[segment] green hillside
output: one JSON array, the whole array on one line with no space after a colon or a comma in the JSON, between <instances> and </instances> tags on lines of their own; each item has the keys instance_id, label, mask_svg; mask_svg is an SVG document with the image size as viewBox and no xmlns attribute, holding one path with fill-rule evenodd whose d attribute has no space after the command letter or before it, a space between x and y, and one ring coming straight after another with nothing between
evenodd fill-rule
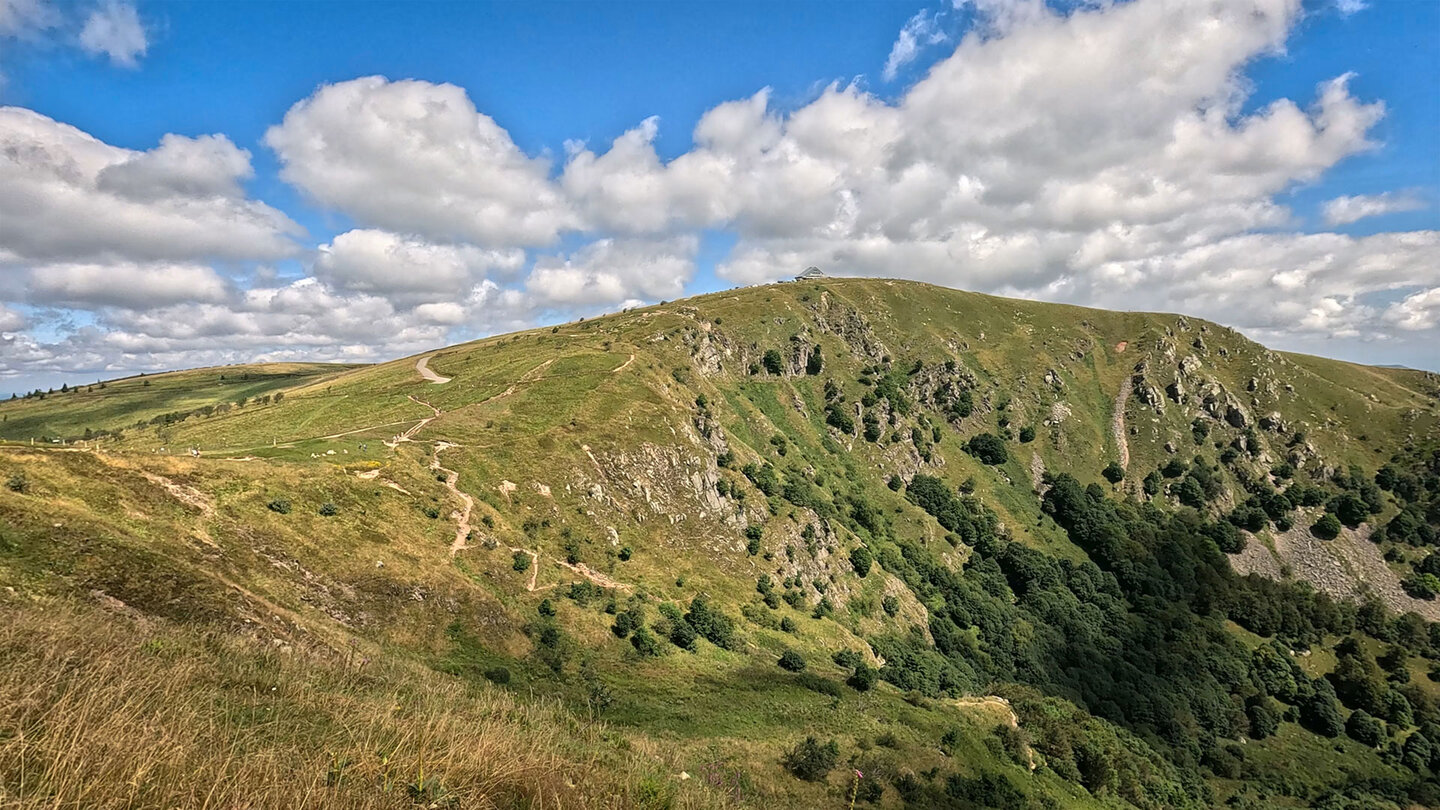
<instances>
[{"instance_id":1,"label":"green hillside","mask_svg":"<svg viewBox=\"0 0 1440 810\"><path fill-rule=\"evenodd\" d=\"M267 404L272 394L308 381L324 379L354 368L348 365L334 364L273 363L209 368L149 375L70 386L44 393L38 391L0 404L0 439L19 442L60 440L69 442L96 438L107 439L117 432L160 425L197 416L208 416L264 399Z\"/></svg>"},{"instance_id":2,"label":"green hillside","mask_svg":"<svg viewBox=\"0 0 1440 810\"><path fill-rule=\"evenodd\" d=\"M985 296L907 282L830 279L736 290L484 340L367 368L250 366L161 375L0 405L4 437L106 435L99 448L0 447L0 609L6 613L0 708L0 795L30 807L85 803L174 807L239 778L255 789L218 802L251 806L440 806L1405 807L1440 803L1440 635L1436 602L1423 593L1440 516L1440 381L1431 375L1272 352L1225 327L1175 315L1110 312ZM118 729L87 718L85 705L111 705L116 671L135 682L121 717L209 752L189 759L158 743L126 749L114 768L76 776L70 762L113 754ZM78 700L65 725L34 709L38 693ZM471 747L441 705L484 726ZM63 660L108 662L75 672Z\"/></svg>"}]
</instances>

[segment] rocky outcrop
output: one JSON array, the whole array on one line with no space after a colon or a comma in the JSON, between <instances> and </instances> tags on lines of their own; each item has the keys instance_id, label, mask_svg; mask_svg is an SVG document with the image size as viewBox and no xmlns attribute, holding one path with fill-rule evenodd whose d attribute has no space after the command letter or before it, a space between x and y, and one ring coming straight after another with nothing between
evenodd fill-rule
<instances>
[{"instance_id":1,"label":"rocky outcrop","mask_svg":"<svg viewBox=\"0 0 1440 810\"><path fill-rule=\"evenodd\" d=\"M854 308L835 301L827 292L821 294L811 308L817 329L823 333L836 336L847 345L855 356L879 363L889 353L885 345L879 340L869 322Z\"/></svg>"}]
</instances>

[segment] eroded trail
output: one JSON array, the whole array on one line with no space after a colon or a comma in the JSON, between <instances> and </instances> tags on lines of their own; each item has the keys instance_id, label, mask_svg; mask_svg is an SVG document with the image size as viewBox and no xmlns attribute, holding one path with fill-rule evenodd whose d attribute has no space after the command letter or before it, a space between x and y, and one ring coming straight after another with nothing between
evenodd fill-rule
<instances>
[{"instance_id":1,"label":"eroded trail","mask_svg":"<svg viewBox=\"0 0 1440 810\"><path fill-rule=\"evenodd\" d=\"M441 466L439 457L441 452L447 448L459 446L449 442L439 441L435 444L430 469L446 474L445 487L464 504L463 509L452 513L457 522L455 537L450 546L450 553L452 557L462 550L468 548L467 542L472 529L470 522L474 507L474 499L458 489L457 484L459 477L459 472Z\"/></svg>"},{"instance_id":2,"label":"eroded trail","mask_svg":"<svg viewBox=\"0 0 1440 810\"><path fill-rule=\"evenodd\" d=\"M406 397L414 402L425 406L433 412L433 416L421 419L414 425L391 440L382 442L388 447L394 448L403 442L411 441L416 434L427 425L442 414L441 410L430 404L413 396Z\"/></svg>"},{"instance_id":3,"label":"eroded trail","mask_svg":"<svg viewBox=\"0 0 1440 810\"><path fill-rule=\"evenodd\" d=\"M1123 381L1114 403L1114 414L1112 420L1112 431L1118 450L1120 467L1128 470L1129 458L1128 440L1126 432L1125 417L1126 406L1133 387L1130 377L1126 377Z\"/></svg>"},{"instance_id":4,"label":"eroded trail","mask_svg":"<svg viewBox=\"0 0 1440 810\"><path fill-rule=\"evenodd\" d=\"M429 469L445 474L444 486L463 503L463 508L451 513L456 520L456 534L450 546L451 557L469 548L468 541L472 531L471 520L475 503L474 498L458 488L459 472L445 467L440 464L440 453L448 448L461 446L451 442L437 440ZM555 564L572 572L601 587L630 591L632 586L618 581L581 563L572 563L558 558L552 560ZM540 557L537 551L518 547L506 547L513 553L523 553L531 557L530 574L526 588L531 592L557 587L555 585L537 586Z\"/></svg>"}]
</instances>

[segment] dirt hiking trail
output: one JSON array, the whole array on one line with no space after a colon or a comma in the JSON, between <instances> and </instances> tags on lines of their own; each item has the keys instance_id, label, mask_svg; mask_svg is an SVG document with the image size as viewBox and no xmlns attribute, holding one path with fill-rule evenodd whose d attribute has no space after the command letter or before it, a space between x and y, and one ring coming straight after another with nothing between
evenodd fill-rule
<instances>
[{"instance_id":1,"label":"dirt hiking trail","mask_svg":"<svg viewBox=\"0 0 1440 810\"><path fill-rule=\"evenodd\" d=\"M444 384L450 382L453 378L440 375L432 370L428 366L428 362L431 356L427 355L418 359L415 367L417 372L426 380L433 384Z\"/></svg>"}]
</instances>

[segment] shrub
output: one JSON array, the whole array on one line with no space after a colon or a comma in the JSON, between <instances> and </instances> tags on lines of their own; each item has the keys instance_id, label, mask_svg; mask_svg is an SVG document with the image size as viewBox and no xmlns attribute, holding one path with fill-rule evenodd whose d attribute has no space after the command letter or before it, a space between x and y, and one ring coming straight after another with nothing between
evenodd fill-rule
<instances>
[{"instance_id":1,"label":"shrub","mask_svg":"<svg viewBox=\"0 0 1440 810\"><path fill-rule=\"evenodd\" d=\"M642 626L635 629L630 639L632 646L643 657L656 657L662 654L663 650L655 636L646 628Z\"/></svg>"},{"instance_id":2,"label":"shrub","mask_svg":"<svg viewBox=\"0 0 1440 810\"><path fill-rule=\"evenodd\" d=\"M779 375L783 374L784 370L783 360L780 353L774 349L769 349L764 354L762 360L762 365L767 372L773 375Z\"/></svg>"},{"instance_id":3,"label":"shrub","mask_svg":"<svg viewBox=\"0 0 1440 810\"><path fill-rule=\"evenodd\" d=\"M327 517L338 515L339 510L335 503L327 502L320 506L318 511L319 515Z\"/></svg>"},{"instance_id":4,"label":"shrub","mask_svg":"<svg viewBox=\"0 0 1440 810\"><path fill-rule=\"evenodd\" d=\"M1153 496L1159 493L1163 484L1163 480L1161 474L1157 471L1152 471L1142 480L1142 490L1147 495Z\"/></svg>"},{"instance_id":5,"label":"shrub","mask_svg":"<svg viewBox=\"0 0 1440 810\"><path fill-rule=\"evenodd\" d=\"M1347 735L1364 745L1373 748L1378 746L1385 737L1385 730L1382 722L1363 710L1357 709L1346 722L1345 728Z\"/></svg>"},{"instance_id":6,"label":"shrub","mask_svg":"<svg viewBox=\"0 0 1440 810\"><path fill-rule=\"evenodd\" d=\"M855 428L854 420L844 405L838 402L832 401L825 406L826 424L848 435L853 435Z\"/></svg>"},{"instance_id":7,"label":"shrub","mask_svg":"<svg viewBox=\"0 0 1440 810\"><path fill-rule=\"evenodd\" d=\"M17 473L10 476L7 480L6 486L10 491L23 494L28 489L28 480L22 473Z\"/></svg>"},{"instance_id":8,"label":"shrub","mask_svg":"<svg viewBox=\"0 0 1440 810\"><path fill-rule=\"evenodd\" d=\"M814 376L820 374L823 369L823 360L820 345L814 345L810 354L806 366L806 371L807 375Z\"/></svg>"},{"instance_id":9,"label":"shrub","mask_svg":"<svg viewBox=\"0 0 1440 810\"><path fill-rule=\"evenodd\" d=\"M948 410L952 419L963 419L970 416L973 412L973 396L970 390L966 389L962 389L957 393L955 397L950 403Z\"/></svg>"},{"instance_id":10,"label":"shrub","mask_svg":"<svg viewBox=\"0 0 1440 810\"><path fill-rule=\"evenodd\" d=\"M793 619L789 616L783 616L780 623L780 628L783 632L792 633L796 632L796 625Z\"/></svg>"},{"instance_id":11,"label":"shrub","mask_svg":"<svg viewBox=\"0 0 1440 810\"><path fill-rule=\"evenodd\" d=\"M1019 434L1019 441L1022 443L1031 443L1036 437L1036 429L1032 426L1025 426L1020 429Z\"/></svg>"},{"instance_id":12,"label":"shrub","mask_svg":"<svg viewBox=\"0 0 1440 810\"><path fill-rule=\"evenodd\" d=\"M1008 454L1003 440L998 436L987 433L981 433L971 438L967 444L967 450L983 463L991 465L1003 464L1008 460Z\"/></svg>"},{"instance_id":13,"label":"shrub","mask_svg":"<svg viewBox=\"0 0 1440 810\"><path fill-rule=\"evenodd\" d=\"M550 599L546 598L539 605L537 609L540 615L548 617L552 617L556 615L557 611Z\"/></svg>"},{"instance_id":14,"label":"shrub","mask_svg":"<svg viewBox=\"0 0 1440 810\"><path fill-rule=\"evenodd\" d=\"M730 617L711 605L705 596L701 595L693 598L689 610L684 617L684 622L694 629L695 633L719 647L726 649L735 649L737 645L734 629L734 622Z\"/></svg>"},{"instance_id":15,"label":"shrub","mask_svg":"<svg viewBox=\"0 0 1440 810\"><path fill-rule=\"evenodd\" d=\"M1335 539L1339 534L1342 528L1340 520L1333 514L1327 512L1310 529L1312 534L1320 539L1331 540Z\"/></svg>"},{"instance_id":16,"label":"shrub","mask_svg":"<svg viewBox=\"0 0 1440 810\"><path fill-rule=\"evenodd\" d=\"M778 664L781 668L791 672L802 672L806 667L806 662L801 654L793 650L787 650L779 659Z\"/></svg>"},{"instance_id":17,"label":"shrub","mask_svg":"<svg viewBox=\"0 0 1440 810\"><path fill-rule=\"evenodd\" d=\"M1334 690L1327 681L1322 680L1314 681L1313 693L1300 705L1300 717L1303 724L1312 731L1325 737L1336 737L1346 728L1338 708Z\"/></svg>"},{"instance_id":18,"label":"shrub","mask_svg":"<svg viewBox=\"0 0 1440 810\"><path fill-rule=\"evenodd\" d=\"M839 745L832 739L822 744L812 736L802 741L784 755L782 761L786 768L797 777L806 781L816 782L823 781L836 765L839 755Z\"/></svg>"},{"instance_id":19,"label":"shrub","mask_svg":"<svg viewBox=\"0 0 1440 810\"><path fill-rule=\"evenodd\" d=\"M890 617L894 617L898 614L900 605L898 598L892 595L887 595L882 600L881 606L885 613Z\"/></svg>"},{"instance_id":20,"label":"shrub","mask_svg":"<svg viewBox=\"0 0 1440 810\"><path fill-rule=\"evenodd\" d=\"M633 555L633 551L630 546L626 546L621 548L618 554L618 559L622 562L630 560Z\"/></svg>"},{"instance_id":21,"label":"shrub","mask_svg":"<svg viewBox=\"0 0 1440 810\"><path fill-rule=\"evenodd\" d=\"M1353 528L1363 523L1370 513L1369 507L1362 497L1353 492L1345 492L1331 499L1327 507L1328 511L1334 513L1340 522L1345 525Z\"/></svg>"},{"instance_id":22,"label":"shrub","mask_svg":"<svg viewBox=\"0 0 1440 810\"><path fill-rule=\"evenodd\" d=\"M870 691L878 680L878 671L863 661L856 663L853 674L845 682L856 690L862 692Z\"/></svg>"},{"instance_id":23,"label":"shrub","mask_svg":"<svg viewBox=\"0 0 1440 810\"><path fill-rule=\"evenodd\" d=\"M1415 572L1403 579L1401 584L1405 591L1411 596L1418 599L1433 600L1440 591L1440 578L1432 574Z\"/></svg>"},{"instance_id":24,"label":"shrub","mask_svg":"<svg viewBox=\"0 0 1440 810\"><path fill-rule=\"evenodd\" d=\"M694 651L698 635L695 630L688 622L682 620L677 622L672 622L669 638L672 644L685 650Z\"/></svg>"},{"instance_id":25,"label":"shrub","mask_svg":"<svg viewBox=\"0 0 1440 810\"><path fill-rule=\"evenodd\" d=\"M869 550L863 546L858 546L850 552L849 558L852 565L859 576L863 578L867 576L873 564L873 556Z\"/></svg>"},{"instance_id":26,"label":"shrub","mask_svg":"<svg viewBox=\"0 0 1440 810\"><path fill-rule=\"evenodd\" d=\"M291 502L285 499L276 498L268 502L267 507L270 510L279 514L289 514L292 507Z\"/></svg>"},{"instance_id":27,"label":"shrub","mask_svg":"<svg viewBox=\"0 0 1440 810\"><path fill-rule=\"evenodd\" d=\"M492 682L500 685L504 685L509 683L511 679L511 673L507 667L501 666L497 666L484 671L483 676Z\"/></svg>"},{"instance_id":28,"label":"shrub","mask_svg":"<svg viewBox=\"0 0 1440 810\"><path fill-rule=\"evenodd\" d=\"M616 618L611 630L619 638L624 638L628 637L633 629L630 613L619 613Z\"/></svg>"},{"instance_id":29,"label":"shrub","mask_svg":"<svg viewBox=\"0 0 1440 810\"><path fill-rule=\"evenodd\" d=\"M992 808L999 810L1022 810L1026 805L1025 795L1008 777L992 773L983 773L975 777L967 777L956 774L949 777L946 782L946 795L968 802L973 806Z\"/></svg>"},{"instance_id":30,"label":"shrub","mask_svg":"<svg viewBox=\"0 0 1440 810\"><path fill-rule=\"evenodd\" d=\"M1270 704L1269 699L1261 697L1250 702L1246 707L1246 714L1249 726L1249 736L1253 739L1259 740L1274 735L1279 727L1280 718Z\"/></svg>"},{"instance_id":31,"label":"shrub","mask_svg":"<svg viewBox=\"0 0 1440 810\"><path fill-rule=\"evenodd\" d=\"M1125 470L1116 462L1111 461L1102 471L1102 475L1106 480L1112 484L1117 484L1125 478Z\"/></svg>"},{"instance_id":32,"label":"shrub","mask_svg":"<svg viewBox=\"0 0 1440 810\"><path fill-rule=\"evenodd\" d=\"M516 571L521 572L528 570L531 564L531 558L528 553L522 551L518 551L513 554L512 568Z\"/></svg>"}]
</instances>

